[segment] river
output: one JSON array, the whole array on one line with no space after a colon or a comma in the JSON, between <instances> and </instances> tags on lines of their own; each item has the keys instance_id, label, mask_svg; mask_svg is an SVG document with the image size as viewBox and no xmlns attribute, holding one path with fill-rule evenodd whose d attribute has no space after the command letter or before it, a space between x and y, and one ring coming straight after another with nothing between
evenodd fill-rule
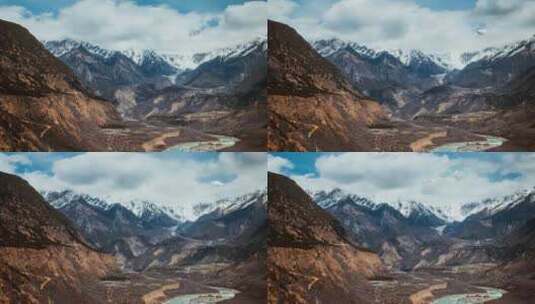
<instances>
[{"instance_id":1,"label":"river","mask_svg":"<svg viewBox=\"0 0 535 304\"><path fill-rule=\"evenodd\" d=\"M451 295L439 298L433 301L432 304L482 304L489 301L501 298L506 292L506 291L499 289L494 288L480 287L484 292L480 293L461 294Z\"/></svg>"},{"instance_id":2,"label":"river","mask_svg":"<svg viewBox=\"0 0 535 304\"><path fill-rule=\"evenodd\" d=\"M455 143L450 143L434 148L429 152L479 152L488 150L497 147L501 146L507 139L499 137L482 135L486 139L483 141L459 142Z\"/></svg>"},{"instance_id":3,"label":"river","mask_svg":"<svg viewBox=\"0 0 535 304\"><path fill-rule=\"evenodd\" d=\"M203 141L187 142L176 145L171 147L166 150L168 151L191 152L197 152L216 151L231 147L235 145L239 140L238 138L234 137L219 135L214 135L210 134L210 136L217 138L217 140L209 141Z\"/></svg>"},{"instance_id":4,"label":"river","mask_svg":"<svg viewBox=\"0 0 535 304\"><path fill-rule=\"evenodd\" d=\"M218 292L209 293L193 294L184 295L176 297L164 303L166 304L206 304L217 303L234 298L239 291L231 289L225 288L215 287L211 287Z\"/></svg>"}]
</instances>

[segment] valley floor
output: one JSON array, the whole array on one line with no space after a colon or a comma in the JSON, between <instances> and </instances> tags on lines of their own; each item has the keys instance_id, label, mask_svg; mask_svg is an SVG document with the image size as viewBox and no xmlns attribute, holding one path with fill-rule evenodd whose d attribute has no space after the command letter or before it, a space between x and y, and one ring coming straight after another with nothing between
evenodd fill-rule
<instances>
[{"instance_id":1,"label":"valley floor","mask_svg":"<svg viewBox=\"0 0 535 304\"><path fill-rule=\"evenodd\" d=\"M200 299L210 298L213 303L223 303L246 304L264 303L266 299L260 300L258 294L260 291L252 289L243 289L239 286L235 286L230 278L226 284L214 279L213 273L208 274L202 271L198 272L185 269L157 269L139 273L135 272L131 272L117 273L109 276L88 286L92 294L96 295L105 303L134 304L132 303L147 304L173 303L173 299L178 303L191 303L188 301L184 302L180 300L191 297L195 298L198 294ZM218 289L224 290L222 292L235 290L238 293L231 297L223 297L212 295L218 293Z\"/></svg>"},{"instance_id":2,"label":"valley floor","mask_svg":"<svg viewBox=\"0 0 535 304\"><path fill-rule=\"evenodd\" d=\"M384 126L369 129L375 139L375 146L378 151L442 152L470 152L493 151L530 151L535 149L535 129L524 125L509 125L506 120L498 120L495 112L479 112L466 114L426 117L411 121L395 119Z\"/></svg>"},{"instance_id":3,"label":"valley floor","mask_svg":"<svg viewBox=\"0 0 535 304\"><path fill-rule=\"evenodd\" d=\"M259 131L254 134L250 135L246 133L240 134L216 134L208 133L189 127L175 125L163 122L153 122L127 121L113 125L107 126L102 129L105 135L106 148L110 151L128 151L151 152L170 150L174 150L187 152L204 151L238 151L242 150L253 151L263 151L265 148L265 144L262 138L262 131Z\"/></svg>"},{"instance_id":4,"label":"valley floor","mask_svg":"<svg viewBox=\"0 0 535 304\"><path fill-rule=\"evenodd\" d=\"M535 294L535 280L522 278L506 281L485 271L486 266L472 265L470 271L448 270L425 270L410 272L392 272L388 280L378 280L370 281L373 287L374 303L393 304L468 303L466 304L485 303L530 304ZM467 297L475 301L457 302L451 300L453 295L473 295L478 294L477 296ZM485 298L487 291L495 296L499 297L503 291L505 292L499 299Z\"/></svg>"}]
</instances>

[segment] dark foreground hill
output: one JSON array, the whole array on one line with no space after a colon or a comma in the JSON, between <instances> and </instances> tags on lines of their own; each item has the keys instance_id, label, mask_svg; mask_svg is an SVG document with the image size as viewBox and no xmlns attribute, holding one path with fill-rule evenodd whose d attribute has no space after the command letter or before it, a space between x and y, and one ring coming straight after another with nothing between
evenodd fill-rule
<instances>
[{"instance_id":1,"label":"dark foreground hill","mask_svg":"<svg viewBox=\"0 0 535 304\"><path fill-rule=\"evenodd\" d=\"M55 210L25 181L18 177L0 172L0 303L48 303L52 301L56 303L97 303L101 300L95 298L101 293L93 293L86 290L87 285L105 275L114 268L114 263L111 257L98 252L87 245L67 219L62 214Z\"/></svg>"},{"instance_id":2,"label":"dark foreground hill","mask_svg":"<svg viewBox=\"0 0 535 304\"><path fill-rule=\"evenodd\" d=\"M111 103L92 97L77 79L69 68L46 50L41 43L24 28L16 24L0 20L0 150L17 151L40 150L102 150L105 144L99 127L110 123L119 118Z\"/></svg>"},{"instance_id":3,"label":"dark foreground hill","mask_svg":"<svg viewBox=\"0 0 535 304\"><path fill-rule=\"evenodd\" d=\"M331 303L335 298L337 303L369 303L372 288L366 280L381 274L383 266L378 256L373 252L360 248L346 239L345 231L337 220L319 207L312 200L295 182L284 176L269 173L268 181L269 193L268 218L270 229L268 239L268 303Z\"/></svg>"},{"instance_id":4,"label":"dark foreground hill","mask_svg":"<svg viewBox=\"0 0 535 304\"><path fill-rule=\"evenodd\" d=\"M344 151L348 150L359 151L371 151L374 146L373 137L367 128L385 119L385 113L379 104L366 98L355 88L349 84L335 66L320 55L293 29L286 25L273 21L268 21L268 43L269 47L268 70L269 128L268 133L268 149L275 151Z\"/></svg>"}]
</instances>

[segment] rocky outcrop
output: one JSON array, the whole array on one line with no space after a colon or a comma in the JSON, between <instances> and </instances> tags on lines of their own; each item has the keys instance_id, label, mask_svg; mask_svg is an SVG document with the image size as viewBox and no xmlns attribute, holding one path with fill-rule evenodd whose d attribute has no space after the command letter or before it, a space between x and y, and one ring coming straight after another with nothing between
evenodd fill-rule
<instances>
[{"instance_id":1,"label":"rocky outcrop","mask_svg":"<svg viewBox=\"0 0 535 304\"><path fill-rule=\"evenodd\" d=\"M343 228L337 220L314 203L310 197L295 182L284 176L269 173L268 180L269 193L268 218L270 229L268 239L268 303L328 303L335 299L339 303L371 303L371 287L366 280L381 274L383 267L382 262L376 254L349 241Z\"/></svg>"},{"instance_id":2,"label":"rocky outcrop","mask_svg":"<svg viewBox=\"0 0 535 304\"><path fill-rule=\"evenodd\" d=\"M78 233L72 224L61 214L53 209L27 182L16 176L0 173L0 303L46 303L50 301L57 303L97 303L101 301L98 297L104 293L90 291L88 287L92 282L116 268L112 257L96 251L88 245Z\"/></svg>"},{"instance_id":3,"label":"rocky outcrop","mask_svg":"<svg viewBox=\"0 0 535 304\"><path fill-rule=\"evenodd\" d=\"M105 139L99 128L119 118L111 103L93 97L77 79L70 69L46 50L28 31L19 25L0 20L0 67L2 71L0 79L0 150L17 151L36 150L40 151L59 150L107 150Z\"/></svg>"},{"instance_id":4,"label":"rocky outcrop","mask_svg":"<svg viewBox=\"0 0 535 304\"><path fill-rule=\"evenodd\" d=\"M344 77L334 65L322 57L293 29L286 25L273 21L268 21L268 43L269 47L268 70L268 149L275 151L371 151L376 147L368 127L381 122L387 116L379 104L364 97L363 94L346 81Z\"/></svg>"}]
</instances>

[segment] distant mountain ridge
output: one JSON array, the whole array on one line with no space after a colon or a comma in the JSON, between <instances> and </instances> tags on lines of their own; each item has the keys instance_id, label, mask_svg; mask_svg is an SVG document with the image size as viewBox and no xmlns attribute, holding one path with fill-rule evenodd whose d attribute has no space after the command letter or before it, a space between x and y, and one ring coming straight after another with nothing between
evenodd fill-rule
<instances>
[{"instance_id":1,"label":"distant mountain ridge","mask_svg":"<svg viewBox=\"0 0 535 304\"><path fill-rule=\"evenodd\" d=\"M63 208L71 204L75 204L82 201L90 205L103 210L108 210L112 208L117 204L128 210L134 215L141 219L162 215L178 222L194 221L200 217L208 213L217 212L221 214L229 213L238 209L244 208L253 203L255 199L263 197L267 200L267 190L259 190L232 198L226 198L217 200L213 202L200 202L193 205L191 212L182 206L173 207L164 206L160 203L143 200L137 200L117 201L77 192L70 190L62 191L46 191L40 192L51 205L58 209Z\"/></svg>"},{"instance_id":2,"label":"distant mountain ridge","mask_svg":"<svg viewBox=\"0 0 535 304\"><path fill-rule=\"evenodd\" d=\"M399 203L388 203L376 202L360 196L346 193L339 189L313 193L314 200L324 209L340 221L351 239L377 251L386 265L393 268L412 269L464 264L468 262L489 263L507 262L519 253L512 248L517 245L514 240L525 234L525 226L533 222L535 209L535 189L524 190L507 196L467 203L462 203L457 206L439 208L422 203L413 202Z\"/></svg>"},{"instance_id":3,"label":"distant mountain ridge","mask_svg":"<svg viewBox=\"0 0 535 304\"><path fill-rule=\"evenodd\" d=\"M504 45L500 47L490 47L482 50L460 54L436 53L426 53L419 50L383 49L373 49L355 42L336 39L313 41L313 46L319 53L337 66L351 83L356 86L366 95L379 101L396 116L405 119L415 119L431 115L451 115L461 113L472 113L486 111L498 111L526 101L525 96L520 94L529 89L522 85L520 91L518 83L524 83L529 76L529 71L535 67L535 36L528 39Z\"/></svg>"},{"instance_id":4,"label":"distant mountain ridge","mask_svg":"<svg viewBox=\"0 0 535 304\"><path fill-rule=\"evenodd\" d=\"M461 222L473 214L484 213L491 215L499 212L499 211L513 207L524 199L535 195L535 188L518 191L512 194L494 198L490 198L472 202L462 202L457 206L452 207L448 206L439 207L430 205L424 202L408 201L387 202L377 201L358 195L346 192L338 188L328 191L309 191L315 200L323 209L328 209L343 201L349 201L358 205L373 209L378 209L383 205L387 205L395 209L408 219L412 216L429 216L436 219L440 222L446 223Z\"/></svg>"},{"instance_id":5,"label":"distant mountain ridge","mask_svg":"<svg viewBox=\"0 0 535 304\"><path fill-rule=\"evenodd\" d=\"M223 48L208 52L184 54L161 53L157 51L149 49L138 49L112 50L104 48L96 44L81 40L70 39L43 41L42 42L49 51L57 57L61 57L75 49L81 47L93 54L108 59L117 54L122 54L139 66L164 63L173 68L173 71L169 70L168 74L183 72L187 70L192 70L199 66L203 63L218 58L225 60L239 56L245 56L252 46L261 43L266 40L260 37L250 41L238 44L236 46Z\"/></svg>"},{"instance_id":6,"label":"distant mountain ridge","mask_svg":"<svg viewBox=\"0 0 535 304\"><path fill-rule=\"evenodd\" d=\"M377 58L382 54L387 53L399 59L404 65L409 66L415 63L429 61L449 71L454 70L461 70L470 64L481 60L490 61L494 61L515 55L515 53L521 51L523 48L528 47L535 41L535 35L527 39L521 40L498 47L489 47L476 51L467 51L457 55L455 54L443 52L427 53L417 49L388 49L380 48L374 49L354 41L344 40L338 38L313 40L311 43L316 50L324 57L328 57L342 49L351 49L359 54L373 58Z\"/></svg>"},{"instance_id":7,"label":"distant mountain ridge","mask_svg":"<svg viewBox=\"0 0 535 304\"><path fill-rule=\"evenodd\" d=\"M77 193L72 191L61 191L57 192L43 192L43 196L51 205L73 222L76 227L92 246L115 256L124 269L141 268L148 267L150 262L146 264L142 261L150 261L155 258L149 253L163 244L176 245L175 241L181 244L185 241L197 244L196 239L210 238L214 240L225 238L230 242L240 242L243 238L254 237L258 225L262 225L262 212L257 210L266 208L267 196L265 191L257 191L231 199L224 199L211 203L197 204L195 215L190 215L181 208L169 208L157 203L139 200L120 202L113 202L90 195Z\"/></svg>"}]
</instances>

